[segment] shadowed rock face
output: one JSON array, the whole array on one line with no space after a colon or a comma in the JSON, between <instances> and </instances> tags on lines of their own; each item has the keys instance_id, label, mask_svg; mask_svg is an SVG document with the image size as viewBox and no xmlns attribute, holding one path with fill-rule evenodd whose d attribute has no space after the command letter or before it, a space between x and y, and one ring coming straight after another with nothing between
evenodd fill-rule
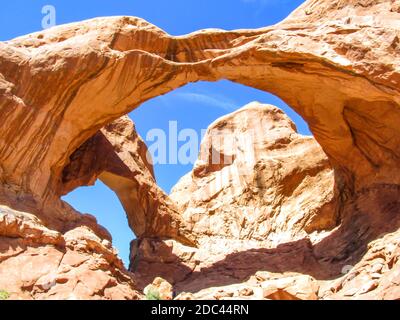
<instances>
[{"instance_id":1,"label":"shadowed rock face","mask_svg":"<svg viewBox=\"0 0 400 320\"><path fill-rule=\"evenodd\" d=\"M398 163L398 147L399 87L397 34L399 27L395 1L338 1L307 2L280 24L258 30L224 31L214 30L198 32L182 37L172 37L141 19L125 17L103 18L63 26L1 43L1 114L3 118L0 151L3 180L16 189L35 194L40 199L50 198L54 186L58 185L71 154L102 127L149 99L192 81L203 80L213 81L224 78L271 92L281 97L305 119L336 170L339 187L354 191L372 183L398 183L399 176L392 174Z\"/></svg>"},{"instance_id":2,"label":"shadowed rock face","mask_svg":"<svg viewBox=\"0 0 400 320\"><path fill-rule=\"evenodd\" d=\"M160 275L173 284L179 299L326 299L398 298L398 258L400 217L399 213L398 186L380 185L361 190L344 204L341 211L337 211L339 198L335 192L333 171L325 154L313 138L299 135L292 121L279 108L254 102L235 112L216 120L208 129L202 142L200 156L192 171L178 182L170 196L177 204L184 220L199 244L198 248L187 247L175 241L143 238L132 243L131 258L131 271L135 272L138 287L142 288Z\"/></svg>"},{"instance_id":3,"label":"shadowed rock face","mask_svg":"<svg viewBox=\"0 0 400 320\"><path fill-rule=\"evenodd\" d=\"M108 299L139 299L142 295L135 290L135 283L132 276L125 269L110 241L95 235L92 229L84 226L77 227L63 234L45 227L37 217L29 213L17 211L0 205L0 287L10 293L12 299Z\"/></svg>"},{"instance_id":4,"label":"shadowed rock face","mask_svg":"<svg viewBox=\"0 0 400 320\"><path fill-rule=\"evenodd\" d=\"M360 260L368 242L386 232L394 232L390 241L396 242L399 187L400 125L400 64L399 55L400 1L365 0L309 0L278 25L255 30L203 30L186 36L174 37L138 18L128 17L100 18L63 26L0 43L0 202L11 212L28 212L38 219L38 223L65 238L69 231L78 240L83 227L97 238L96 243L111 237L89 216L80 214L61 201L60 196L73 188L91 183L98 177L115 190L124 205L131 226L143 239L133 244L133 253L138 252L151 242L148 238L172 238L187 243L200 242L199 253L205 247L202 232L214 236L218 231L206 228L227 215L222 210L213 218L197 218L190 204L199 205L200 210L210 213L208 201L179 196L178 208L158 189L144 156L145 148L126 119L116 120L147 100L194 81L227 79L270 92L282 98L307 121L326 158L311 139L304 144L319 150L313 165L305 163L305 174L294 172L295 181L282 179L282 188L271 193L285 195L278 204L280 214L271 220L271 230L267 230L255 221L221 233L227 239L249 242L242 247L252 250L273 234L286 233L286 239L300 239L299 257L314 259L327 267L317 276L325 279L335 275L343 264ZM295 192L301 208L318 208L330 202L334 207L314 216L309 212L297 213L300 224L281 224L280 219L291 221L289 194L303 185L319 175L324 176L323 199L312 199L310 206ZM180 183L179 188L190 188L238 165L238 156L219 149L221 155L231 157L226 166L199 163L191 177ZM307 234L336 227L327 237L313 237L310 244L303 243L301 238ZM252 167L256 173L247 184L253 185L254 179L269 187L265 169ZM178 260L191 262L195 249L185 247ZM25 231L18 233L6 228L1 237L22 239ZM313 268L298 269L298 262L289 262L286 268L302 273L313 273ZM271 292L269 287L267 297L293 296L293 290ZM264 196L255 194L249 200L252 206L263 206ZM101 296L108 284L100 288L92 288L86 296ZM281 142L290 152L294 151L297 138ZM155 254L159 247L167 252L171 247L160 241L159 246L150 246ZM398 263L387 257L386 265L390 271ZM238 223L230 215L226 225L230 229ZM398 276L392 274L381 298ZM232 182L228 188L234 192L245 191ZM270 217L271 212L255 213L256 218ZM238 280L250 274L248 269L235 276ZM283 264L277 248L275 264ZM256 150L264 150L261 141L255 141ZM100 162L96 156L105 152L107 156ZM30 283L24 291L34 292ZM194 264L208 260L201 256ZM222 258L228 253L215 250ZM64 243L57 243L56 248L65 248ZM281 286L289 287L296 280ZM181 290L189 287L182 283ZM341 284L334 291L345 287Z\"/></svg>"},{"instance_id":5,"label":"shadowed rock face","mask_svg":"<svg viewBox=\"0 0 400 320\"><path fill-rule=\"evenodd\" d=\"M116 192L127 214L129 224L137 237L143 237L156 235L160 237L172 237L182 242L190 244L190 234L179 225L180 217L174 203L168 199L167 195L156 185L152 165L148 160L147 147L136 131L133 122L126 116L116 120L103 128L87 141L71 155L69 164L64 169L60 194L66 194L78 186L93 184L98 178Z\"/></svg>"},{"instance_id":6,"label":"shadowed rock face","mask_svg":"<svg viewBox=\"0 0 400 320\"><path fill-rule=\"evenodd\" d=\"M299 238L303 238L306 234L335 227L338 219L336 215L334 199L334 177L327 158L320 147L313 138L299 135L293 122L279 109L273 106L254 102L235 112L217 120L209 127L201 145L200 157L194 166L193 171L182 178L172 191L170 197L177 202L185 220L191 228L192 234L223 237L228 239L269 241L275 245Z\"/></svg>"}]
</instances>

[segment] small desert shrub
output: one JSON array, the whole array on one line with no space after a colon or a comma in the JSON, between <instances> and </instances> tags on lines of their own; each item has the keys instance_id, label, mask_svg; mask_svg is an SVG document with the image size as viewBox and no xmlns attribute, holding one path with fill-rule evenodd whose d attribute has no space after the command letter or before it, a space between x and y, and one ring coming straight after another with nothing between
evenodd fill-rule
<instances>
[{"instance_id":1,"label":"small desert shrub","mask_svg":"<svg viewBox=\"0 0 400 320\"><path fill-rule=\"evenodd\" d=\"M161 300L160 295L157 289L153 288L150 288L147 293L146 295L146 299L149 300Z\"/></svg>"},{"instance_id":2,"label":"small desert shrub","mask_svg":"<svg viewBox=\"0 0 400 320\"><path fill-rule=\"evenodd\" d=\"M6 291L4 290L0 290L0 300L7 300L10 296L10 294Z\"/></svg>"}]
</instances>

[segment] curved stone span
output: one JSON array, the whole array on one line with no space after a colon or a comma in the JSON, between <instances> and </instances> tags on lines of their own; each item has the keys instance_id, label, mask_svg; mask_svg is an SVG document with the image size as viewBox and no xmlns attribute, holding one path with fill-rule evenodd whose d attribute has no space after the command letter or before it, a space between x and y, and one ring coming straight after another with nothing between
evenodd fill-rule
<instances>
[{"instance_id":1,"label":"curved stone span","mask_svg":"<svg viewBox=\"0 0 400 320\"><path fill-rule=\"evenodd\" d=\"M126 212L129 224L137 237L142 238L148 236L171 237L185 243L190 243L191 236L186 232L184 227L180 224L180 216L175 205L157 185L155 179L152 165L148 160L147 147L136 131L133 122L125 115L104 127L77 149L70 157L70 161L63 171L61 188L58 193L64 195L80 186L93 185L98 178L109 187L116 192Z\"/></svg>"},{"instance_id":2,"label":"curved stone span","mask_svg":"<svg viewBox=\"0 0 400 320\"><path fill-rule=\"evenodd\" d=\"M173 37L141 19L128 17L101 18L64 26L1 43L0 52L1 92L0 111L3 124L1 128L0 153L2 186L10 193L33 195L35 201L41 204L59 196L62 173L72 154L101 128L151 98L193 81L204 80L213 81L224 78L277 94L304 117L335 170L337 187L345 198L371 184L398 184L399 129L397 125L400 115L398 48L398 9L390 2L372 1L360 6L358 1L322 1L315 9L315 2L308 1L280 24L263 29L230 31L212 30L201 31L182 37ZM58 214L50 212L47 218L52 219ZM350 12L354 18L347 19Z\"/></svg>"},{"instance_id":3,"label":"curved stone span","mask_svg":"<svg viewBox=\"0 0 400 320\"><path fill-rule=\"evenodd\" d=\"M255 30L202 30L185 36L173 37L142 19L131 17L100 18L62 26L0 43L0 238L0 270L17 270L12 276L0 277L0 285L14 288L16 296L47 298L142 298L136 290L160 270L172 277L180 291L199 292L207 285L228 285L254 277L265 280L262 298L292 296L298 282L313 289L308 297L319 298L346 295L364 295L372 290L371 296L398 297L399 190L400 122L400 0L308 0L280 24ZM300 137L287 125L283 141L275 141L272 149L263 149L264 139L255 145L261 152L278 158L287 168L286 174L274 173L278 182L271 194L281 211L271 210L246 216L242 211L239 222L229 212L208 207L225 194L208 194L212 200L202 203L194 187L235 166L241 168L238 156L221 149L220 154L231 156L227 166L198 165L191 176L178 185L175 194L180 200L175 204L156 186L151 167L145 157L146 149L130 121L122 117L145 101L195 81L215 81L226 79L273 93L286 102L305 119L325 155L313 140ZM90 184L100 178L117 193L127 213L130 226L141 238L132 243L131 268L139 277L138 283L127 273L112 247L110 235L91 216L80 214L60 200L60 196L79 186ZM251 195L251 206L263 205L270 185L265 175L272 172L256 166L269 163L267 157L254 166L251 179L258 181L263 192L242 191L234 184L227 186L239 195L239 208L246 207L246 196ZM256 274L263 268L282 277L287 271L310 275L314 277L286 279L280 293L270 288L281 282L274 274ZM351 272L326 288L316 288L315 280L331 280L347 263L358 263ZM290 151L314 152L313 163L301 163L302 157L282 158L285 148ZM210 216L197 217L188 203L194 203ZM228 230L211 229L226 219ZM200 248L186 247L181 242L192 244L200 239ZM307 209L294 217L288 214L300 207ZM370 245L369 250L365 245L383 234L390 233ZM251 110L257 121L264 110ZM283 241L264 238L286 234ZM35 262L37 267L25 272L26 264ZM184 199L185 190L194 190L189 199ZM315 197L303 186L309 186L320 198ZM270 218L271 229L261 222ZM203 237L197 237L196 232L204 232ZM318 193L318 182L324 189Z\"/></svg>"},{"instance_id":4,"label":"curved stone span","mask_svg":"<svg viewBox=\"0 0 400 320\"><path fill-rule=\"evenodd\" d=\"M59 195L56 191L62 189L62 173L73 153L100 129L152 97L158 96L190 82L201 80L214 81L224 78L270 92L282 98L307 121L313 134L327 155L335 171L336 185L344 200L358 190L377 184L399 184L400 177L398 173L400 104L399 75L399 16L398 1L357 1L308 1L285 20L277 25L256 30L239 30L235 31L205 30L179 37L173 37L154 26L138 18L126 17L100 18L59 27L0 43L0 113L2 121L0 129L0 173L4 194L31 195L35 202L48 208ZM66 218L53 209L43 216L50 220Z\"/></svg>"}]
</instances>

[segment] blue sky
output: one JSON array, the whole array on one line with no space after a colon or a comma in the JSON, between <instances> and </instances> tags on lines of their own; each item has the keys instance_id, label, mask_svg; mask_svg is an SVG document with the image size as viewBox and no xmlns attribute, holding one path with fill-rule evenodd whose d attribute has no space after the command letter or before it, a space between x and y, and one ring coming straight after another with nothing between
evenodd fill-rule
<instances>
[{"instance_id":1,"label":"blue sky","mask_svg":"<svg viewBox=\"0 0 400 320\"><path fill-rule=\"evenodd\" d=\"M0 15L0 41L8 40L21 35L41 30L43 16L42 9L44 5L53 5L56 10L56 24L62 24L101 16L122 15L139 16L163 29L173 35L180 35L206 28L236 29L247 28L258 28L277 23L305 1L301 0L148 0L78 0L29 0L14 0L12 1L2 1ZM194 129L199 133L217 118L253 101L273 104L284 109L296 123L301 133L309 134L308 127L300 117L275 96L252 88L226 81L214 83L201 82L187 85L168 94L148 101L130 114L140 135L145 138L149 130L159 128L168 132L169 121L177 121L178 130L188 128ZM128 226L124 211L115 194L98 181L95 186L80 188L67 195L64 199L74 206L78 211L95 215L100 223L112 233L114 246L119 250L121 258L128 265L129 243L135 236ZM167 193L180 177L191 170L192 165L156 165L155 170L158 183Z\"/></svg>"}]
</instances>

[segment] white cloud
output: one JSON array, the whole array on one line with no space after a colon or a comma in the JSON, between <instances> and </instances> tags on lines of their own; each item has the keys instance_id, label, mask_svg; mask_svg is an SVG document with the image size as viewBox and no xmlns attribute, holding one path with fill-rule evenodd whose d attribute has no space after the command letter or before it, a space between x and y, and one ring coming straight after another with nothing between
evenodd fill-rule
<instances>
[{"instance_id":1,"label":"white cloud","mask_svg":"<svg viewBox=\"0 0 400 320\"><path fill-rule=\"evenodd\" d=\"M177 98L183 99L189 102L199 103L219 108L229 111L233 111L237 108L237 104L233 101L222 96L218 96L218 97L205 94L201 93L191 92L178 92L180 93L176 93L173 95Z\"/></svg>"}]
</instances>

